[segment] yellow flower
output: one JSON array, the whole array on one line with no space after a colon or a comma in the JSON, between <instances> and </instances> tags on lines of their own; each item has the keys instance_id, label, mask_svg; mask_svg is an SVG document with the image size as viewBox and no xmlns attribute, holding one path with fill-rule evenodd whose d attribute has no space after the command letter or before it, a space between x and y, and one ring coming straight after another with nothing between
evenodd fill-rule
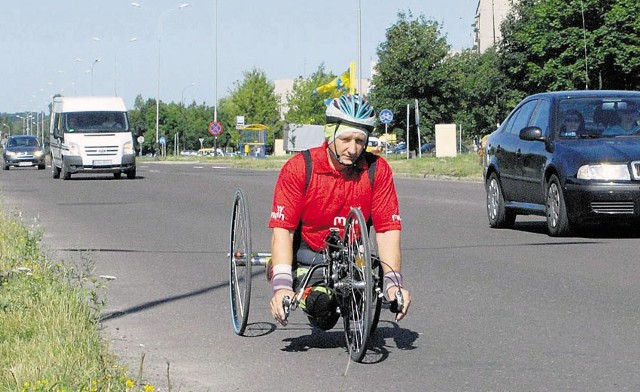
<instances>
[{"instance_id":1,"label":"yellow flower","mask_svg":"<svg viewBox=\"0 0 640 392\"><path fill-rule=\"evenodd\" d=\"M153 385L150 385L148 384L144 386L144 391L147 392L153 392L155 389Z\"/></svg>"},{"instance_id":2,"label":"yellow flower","mask_svg":"<svg viewBox=\"0 0 640 392\"><path fill-rule=\"evenodd\" d=\"M135 381L131 380L132 379L127 379L126 384L126 386L127 388L131 388L135 385Z\"/></svg>"}]
</instances>

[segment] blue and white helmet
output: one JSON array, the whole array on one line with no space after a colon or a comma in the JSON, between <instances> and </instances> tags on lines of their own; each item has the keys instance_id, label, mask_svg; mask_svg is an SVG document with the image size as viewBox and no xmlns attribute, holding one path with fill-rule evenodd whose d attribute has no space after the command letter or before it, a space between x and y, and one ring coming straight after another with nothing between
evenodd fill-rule
<instances>
[{"instance_id":1,"label":"blue and white helmet","mask_svg":"<svg viewBox=\"0 0 640 392\"><path fill-rule=\"evenodd\" d=\"M373 130L376 124L376 118L374 108L370 105L366 99L357 95L343 95L332 100L327 106L325 117L326 124L344 124L353 127L364 129L369 133Z\"/></svg>"}]
</instances>

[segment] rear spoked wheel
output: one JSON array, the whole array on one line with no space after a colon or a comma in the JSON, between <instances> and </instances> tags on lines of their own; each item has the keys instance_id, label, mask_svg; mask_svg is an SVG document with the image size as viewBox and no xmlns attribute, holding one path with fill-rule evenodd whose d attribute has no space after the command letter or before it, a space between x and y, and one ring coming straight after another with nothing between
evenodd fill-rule
<instances>
[{"instance_id":1,"label":"rear spoked wheel","mask_svg":"<svg viewBox=\"0 0 640 392\"><path fill-rule=\"evenodd\" d=\"M341 298L341 308L344 325L346 341L351 358L359 363L365 355L371 330L377 310L378 297L375 293L375 283L374 275L369 238L365 219L359 209L352 208L347 217L343 241L346 250L347 264L347 274L344 290L337 290Z\"/></svg>"},{"instance_id":2,"label":"rear spoked wheel","mask_svg":"<svg viewBox=\"0 0 640 392\"><path fill-rule=\"evenodd\" d=\"M238 189L235 194L230 223L229 277L231 308L231 313L234 330L237 335L243 335L247 325L250 303L252 271L251 252L251 230L247 198L242 190Z\"/></svg>"}]
</instances>

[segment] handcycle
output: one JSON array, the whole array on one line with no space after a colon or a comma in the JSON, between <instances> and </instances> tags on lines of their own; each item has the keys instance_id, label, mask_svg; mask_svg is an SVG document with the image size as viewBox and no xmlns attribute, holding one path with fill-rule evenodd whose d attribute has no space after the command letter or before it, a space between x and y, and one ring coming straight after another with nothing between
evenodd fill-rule
<instances>
[{"instance_id":1,"label":"handcycle","mask_svg":"<svg viewBox=\"0 0 640 392\"><path fill-rule=\"evenodd\" d=\"M322 253L322 261L310 267L294 291L294 298L285 298L282 305L286 315L297 308L301 300L305 289L314 271L321 269L325 286L335 292L339 313L343 320L344 330L347 347L352 360L360 363L365 355L370 338L377 327L381 311L383 296L383 272L380 259L373 254L366 222L362 213L358 208L352 208L347 216L342 237L338 236L338 229L332 229L327 239L327 245ZM229 273L231 312L234 331L237 335L244 335L247 325L251 298L252 272L253 266L265 266L271 254L267 252L253 252L251 245L251 226L247 198L243 190L237 189L235 194L230 223L229 252ZM392 306L402 308L402 299L401 294Z\"/></svg>"}]
</instances>

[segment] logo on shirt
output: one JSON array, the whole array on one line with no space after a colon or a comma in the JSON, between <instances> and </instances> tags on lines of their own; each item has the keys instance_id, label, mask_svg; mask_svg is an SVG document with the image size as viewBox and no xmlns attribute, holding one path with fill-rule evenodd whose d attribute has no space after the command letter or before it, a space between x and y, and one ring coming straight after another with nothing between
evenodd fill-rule
<instances>
[{"instance_id":1,"label":"logo on shirt","mask_svg":"<svg viewBox=\"0 0 640 392\"><path fill-rule=\"evenodd\" d=\"M347 224L346 223L347 218L343 216L336 216L333 221L333 225L337 227L343 227ZM358 224L357 219L356 221L355 219L354 224ZM352 208L356 208L360 209L360 207L350 207Z\"/></svg>"},{"instance_id":2,"label":"logo on shirt","mask_svg":"<svg viewBox=\"0 0 640 392\"><path fill-rule=\"evenodd\" d=\"M272 211L271 214L271 219L284 221L285 219L285 215L283 212L285 207L283 206L277 205L279 206L276 206L277 211Z\"/></svg>"},{"instance_id":3,"label":"logo on shirt","mask_svg":"<svg viewBox=\"0 0 640 392\"><path fill-rule=\"evenodd\" d=\"M346 217L340 216L335 216L333 222L333 226L340 227L344 227L346 224Z\"/></svg>"},{"instance_id":4,"label":"logo on shirt","mask_svg":"<svg viewBox=\"0 0 640 392\"><path fill-rule=\"evenodd\" d=\"M394 214L393 214L391 218L392 218L392 221L401 221L401 219L400 215Z\"/></svg>"}]
</instances>

